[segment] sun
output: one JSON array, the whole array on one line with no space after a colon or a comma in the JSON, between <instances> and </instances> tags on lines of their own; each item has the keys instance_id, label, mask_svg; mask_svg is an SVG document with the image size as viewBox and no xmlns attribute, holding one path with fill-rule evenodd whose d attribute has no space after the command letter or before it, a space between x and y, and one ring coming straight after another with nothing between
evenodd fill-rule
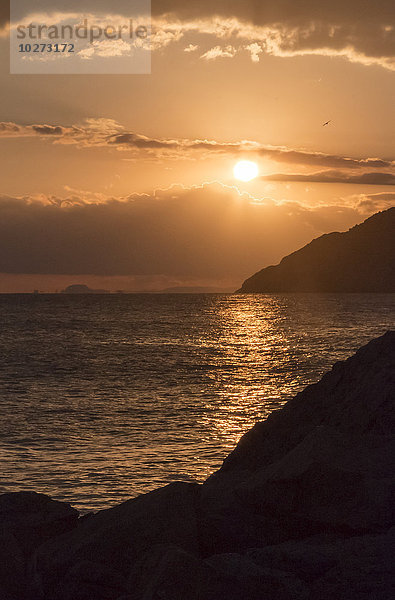
<instances>
[{"instance_id":1,"label":"sun","mask_svg":"<svg viewBox=\"0 0 395 600\"><path fill-rule=\"evenodd\" d=\"M250 181L258 176L259 171L258 166L255 162L243 160L238 162L234 167L234 175L236 179L246 182Z\"/></svg>"}]
</instances>

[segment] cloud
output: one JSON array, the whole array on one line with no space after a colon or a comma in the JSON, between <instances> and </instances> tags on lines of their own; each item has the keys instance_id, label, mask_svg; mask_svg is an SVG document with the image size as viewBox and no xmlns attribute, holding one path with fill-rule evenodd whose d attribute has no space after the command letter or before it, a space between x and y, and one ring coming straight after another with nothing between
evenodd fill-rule
<instances>
[{"instance_id":1,"label":"cloud","mask_svg":"<svg viewBox=\"0 0 395 600\"><path fill-rule=\"evenodd\" d=\"M391 70L395 70L395 31L394 20L395 12L393 0L357 0L322 2L307 0L300 2L293 0L227 0L188 2L181 0L152 0L153 49L160 49L183 38L190 33L213 36L218 43L224 40L235 48L235 54L245 50L246 45L257 44L263 53L281 57L316 55L331 57L340 57L365 65L377 65ZM108 3L97 0L84 0L84 11L95 15L102 15L114 22L119 18L132 16L130 2L122 0L112 3L113 15L109 14ZM57 0L54 7L54 0L43 0L40 4L40 10L53 14L56 10L59 18L65 14L81 15L81 3L76 0ZM250 54L255 63L261 51Z\"/></svg>"},{"instance_id":2,"label":"cloud","mask_svg":"<svg viewBox=\"0 0 395 600\"><path fill-rule=\"evenodd\" d=\"M10 17L10 3L8 2L2 2L0 5L0 35L8 30L9 21Z\"/></svg>"},{"instance_id":3,"label":"cloud","mask_svg":"<svg viewBox=\"0 0 395 600\"><path fill-rule=\"evenodd\" d=\"M229 45L223 48L219 46L215 46L203 54L202 54L200 58L209 61L214 60L218 58L232 58L236 55L236 50L233 46Z\"/></svg>"},{"instance_id":4,"label":"cloud","mask_svg":"<svg viewBox=\"0 0 395 600\"><path fill-rule=\"evenodd\" d=\"M263 147L259 149L259 154L277 161L290 164L301 164L314 166L319 165L332 168L356 168L360 167L367 168L385 168L395 166L395 161L377 158L353 158L344 156L327 154L318 152L307 152L300 150L292 150L284 148Z\"/></svg>"},{"instance_id":5,"label":"cloud","mask_svg":"<svg viewBox=\"0 0 395 600\"><path fill-rule=\"evenodd\" d=\"M367 210L367 201L372 202L368 211L372 212L385 201L382 197L355 197L333 206L308 207L296 202L288 201L276 202L267 198L260 199L241 193L236 188L215 183L189 188L175 186L149 194L134 194L125 198L110 198L99 200L95 196L73 193L66 199L53 197L27 198L0 197L0 272L34 274L90 274L100 276L163 276L177 278L221 279L232 277L242 279L263 266L272 263L321 234L335 230L344 230L361 221Z\"/></svg>"},{"instance_id":6,"label":"cloud","mask_svg":"<svg viewBox=\"0 0 395 600\"><path fill-rule=\"evenodd\" d=\"M199 46L194 44L189 44L188 46L184 48L184 52L189 53L194 52L198 50Z\"/></svg>"},{"instance_id":7,"label":"cloud","mask_svg":"<svg viewBox=\"0 0 395 600\"><path fill-rule=\"evenodd\" d=\"M52 143L74 145L81 147L98 147L126 151L136 157L165 157L178 159L186 156L193 158L203 155L222 154L234 157L253 155L257 158L262 157L280 163L293 165L318 166L334 169L356 169L360 168L379 169L391 168L395 166L395 160L372 157L349 157L282 147L269 146L254 141L222 142L214 140L186 139L176 138L172 139L154 138L127 131L122 125L111 119L86 119L82 124L67 126L42 124L22 125L10 122L0 122L0 139L14 138L39 137L44 140L50 140ZM366 174L364 183L369 183L368 179L374 176ZM281 174L277 177L287 177Z\"/></svg>"},{"instance_id":8,"label":"cloud","mask_svg":"<svg viewBox=\"0 0 395 600\"><path fill-rule=\"evenodd\" d=\"M387 209L395 205L395 193L379 193L377 194L361 194L353 195L347 199L351 205L362 214L369 215L375 212Z\"/></svg>"},{"instance_id":9,"label":"cloud","mask_svg":"<svg viewBox=\"0 0 395 600\"><path fill-rule=\"evenodd\" d=\"M83 146L97 146L106 145L111 136L116 135L119 131L124 131L123 127L113 120L104 118L94 119L88 118L80 125L62 126L58 125L40 124L23 125L10 122L0 122L0 139L15 138L40 138L44 140L48 138L52 143L73 144Z\"/></svg>"},{"instance_id":10,"label":"cloud","mask_svg":"<svg viewBox=\"0 0 395 600\"><path fill-rule=\"evenodd\" d=\"M133 49L132 45L120 39L121 40L113 40L95 41L89 46L85 48L78 53L81 58L85 60L90 60L96 57L117 57L130 55Z\"/></svg>"},{"instance_id":11,"label":"cloud","mask_svg":"<svg viewBox=\"0 0 395 600\"><path fill-rule=\"evenodd\" d=\"M245 48L250 54L252 62L259 62L260 58L260 53L261 55L263 53L263 49L261 45L255 42L245 46Z\"/></svg>"},{"instance_id":12,"label":"cloud","mask_svg":"<svg viewBox=\"0 0 395 600\"><path fill-rule=\"evenodd\" d=\"M351 25L358 21L358 23L379 23L386 22L390 23L394 13L392 4L390 0L378 0L373 4L368 0L349 0L346 4L340 0L333 0L332 2L318 3L314 0L306 0L297 4L292 0L277 0L276 2L264 0L218 0L214 3L210 0L202 0L198 3L186 3L182 0L153 0L152 6L154 15L161 14L171 14L186 20L206 16L236 17L244 21L262 25L277 23L285 23L295 26L305 24L309 22L327 22L336 25Z\"/></svg>"},{"instance_id":13,"label":"cloud","mask_svg":"<svg viewBox=\"0 0 395 600\"><path fill-rule=\"evenodd\" d=\"M173 43L179 42L183 37L184 33L180 27L172 28L164 28L161 27L157 28L152 28L149 42L150 50L155 51L161 50L169 45Z\"/></svg>"},{"instance_id":14,"label":"cloud","mask_svg":"<svg viewBox=\"0 0 395 600\"><path fill-rule=\"evenodd\" d=\"M42 136L43 137L64 136L68 135L72 132L73 128L66 128L59 126L46 125L46 124L21 125L10 122L0 122L0 138L18 138Z\"/></svg>"},{"instance_id":15,"label":"cloud","mask_svg":"<svg viewBox=\"0 0 395 600\"><path fill-rule=\"evenodd\" d=\"M180 147L181 142L174 140L161 140L133 133L118 133L108 138L107 142L109 145L120 146L120 147L124 146L135 149L154 150L176 149Z\"/></svg>"},{"instance_id":16,"label":"cloud","mask_svg":"<svg viewBox=\"0 0 395 600\"><path fill-rule=\"evenodd\" d=\"M48 136L59 136L63 134L64 133L64 129L63 128L59 126L41 125L32 125L31 127L33 131L39 135Z\"/></svg>"},{"instance_id":17,"label":"cloud","mask_svg":"<svg viewBox=\"0 0 395 600\"><path fill-rule=\"evenodd\" d=\"M20 126L16 125L15 123L7 122L0 122L0 137L7 137L18 136L21 130Z\"/></svg>"},{"instance_id":18,"label":"cloud","mask_svg":"<svg viewBox=\"0 0 395 600\"><path fill-rule=\"evenodd\" d=\"M341 56L363 64L377 64L390 69L395 69L395 39L394 22L395 10L392 0L378 0L377 4L366 0L335 1L322 3L312 0L297 3L293 0L280 0L273 2L266 0L219 0L215 3L205 0L197 4L182 2L182 0L158 0L152 4L154 15L160 17L167 14L167 21L171 23L172 19L179 21L186 27L199 23L200 31L204 32L216 21L223 24L223 30L226 36L234 35L238 38L261 44L264 52L281 57L311 54L319 54L327 56ZM221 37L220 29L217 37Z\"/></svg>"},{"instance_id":19,"label":"cloud","mask_svg":"<svg viewBox=\"0 0 395 600\"><path fill-rule=\"evenodd\" d=\"M268 181L285 182L303 182L326 183L336 183L360 185L376 185L395 186L395 174L387 172L367 172L354 175L345 172L337 171L323 171L323 172L307 174L274 174L262 176L262 180Z\"/></svg>"}]
</instances>

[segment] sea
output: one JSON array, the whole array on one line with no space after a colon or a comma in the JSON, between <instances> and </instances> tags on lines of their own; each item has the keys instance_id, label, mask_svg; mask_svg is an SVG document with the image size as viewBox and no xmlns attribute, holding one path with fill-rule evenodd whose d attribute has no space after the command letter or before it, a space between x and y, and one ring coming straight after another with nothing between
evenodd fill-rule
<instances>
[{"instance_id":1,"label":"sea","mask_svg":"<svg viewBox=\"0 0 395 600\"><path fill-rule=\"evenodd\" d=\"M311 383L316 382L337 361L346 359L365 343L395 326L395 294L297 294L279 295L203 294L59 295L0 295L0 493L33 490L70 503L84 513L105 508L174 481L202 481L221 466L223 460L246 431Z\"/></svg>"}]
</instances>

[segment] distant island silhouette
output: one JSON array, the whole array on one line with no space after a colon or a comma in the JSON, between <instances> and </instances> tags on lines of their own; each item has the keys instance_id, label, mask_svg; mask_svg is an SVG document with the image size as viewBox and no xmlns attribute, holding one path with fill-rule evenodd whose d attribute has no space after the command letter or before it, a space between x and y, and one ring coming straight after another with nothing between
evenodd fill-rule
<instances>
[{"instance_id":1,"label":"distant island silhouette","mask_svg":"<svg viewBox=\"0 0 395 600\"><path fill-rule=\"evenodd\" d=\"M73 284L68 286L59 293L63 294L74 295L97 294L157 294L204 294L211 293L215 294L224 293L231 293L233 289L229 288L209 287L187 286L178 286L155 290L137 290L129 291L121 290L111 291L104 289L93 289L84 284ZM39 294L39 290L35 290L35 294Z\"/></svg>"},{"instance_id":2,"label":"distant island silhouette","mask_svg":"<svg viewBox=\"0 0 395 600\"><path fill-rule=\"evenodd\" d=\"M320 236L302 248L283 258L278 265L266 267L245 281L238 292L243 293L317 292L347 292L362 293L366 292L395 293L395 206L389 209L375 214L360 224L343 233L336 232Z\"/></svg>"},{"instance_id":3,"label":"distant island silhouette","mask_svg":"<svg viewBox=\"0 0 395 600\"><path fill-rule=\"evenodd\" d=\"M107 294L111 293L107 290L101 289L93 289L83 284L72 284L67 287L63 290L60 292L63 294Z\"/></svg>"}]
</instances>

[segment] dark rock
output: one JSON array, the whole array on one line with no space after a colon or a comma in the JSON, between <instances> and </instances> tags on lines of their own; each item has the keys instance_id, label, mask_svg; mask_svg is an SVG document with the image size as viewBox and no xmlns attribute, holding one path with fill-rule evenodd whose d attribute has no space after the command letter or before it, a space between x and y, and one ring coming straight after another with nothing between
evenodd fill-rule
<instances>
[{"instance_id":1,"label":"dark rock","mask_svg":"<svg viewBox=\"0 0 395 600\"><path fill-rule=\"evenodd\" d=\"M348 539L339 542L332 548L338 559L337 565L326 573L324 577L314 582L311 588L311 597L323 599L336 597L345 600L392 600L395 596L395 572L394 567L395 545L395 531L393 527L388 533L378 536L367 536Z\"/></svg>"},{"instance_id":2,"label":"dark rock","mask_svg":"<svg viewBox=\"0 0 395 600\"><path fill-rule=\"evenodd\" d=\"M51 600L116 600L121 593L126 593L127 589L127 583L126 578L122 577L115 569L89 561L82 561L76 564L70 569L62 580L62 585L58 587Z\"/></svg>"},{"instance_id":3,"label":"dark rock","mask_svg":"<svg viewBox=\"0 0 395 600\"><path fill-rule=\"evenodd\" d=\"M0 600L20 600L25 598L28 591L25 572L25 559L20 545L13 534L8 531L0 531Z\"/></svg>"},{"instance_id":4,"label":"dark rock","mask_svg":"<svg viewBox=\"0 0 395 600\"><path fill-rule=\"evenodd\" d=\"M395 207L374 215L361 224L344 233L337 232L321 236L299 250L282 259L279 265L267 267L246 280L239 292L245 293L292 292L376 292L391 293L395 292Z\"/></svg>"},{"instance_id":5,"label":"dark rock","mask_svg":"<svg viewBox=\"0 0 395 600\"><path fill-rule=\"evenodd\" d=\"M101 511L80 523L78 528L40 547L37 551L32 569L36 591L44 596L56 596L65 584L71 569L86 561L93 562L108 569L114 569L121 575L127 575L135 561L146 551L158 543L171 543L193 553L198 553L198 538L196 516L196 509L200 489L198 484L174 483L158 490L135 498L113 508Z\"/></svg>"},{"instance_id":6,"label":"dark rock","mask_svg":"<svg viewBox=\"0 0 395 600\"><path fill-rule=\"evenodd\" d=\"M253 549L247 551L246 556L255 563L265 568L278 569L294 575L308 583L323 577L326 573L337 565L340 559L334 545L318 545L307 540L302 542L288 542L275 546L267 546L263 548Z\"/></svg>"},{"instance_id":7,"label":"dark rock","mask_svg":"<svg viewBox=\"0 0 395 600\"><path fill-rule=\"evenodd\" d=\"M393 527L389 532L378 536L365 536L346 538L309 539L302 542L288 542L281 545L249 550L246 555L259 566L268 567L276 567L302 578L309 587L311 598L328 599L336 597L346 600L388 600L395 597L395 582L393 560L395 552L395 531Z\"/></svg>"},{"instance_id":8,"label":"dark rock","mask_svg":"<svg viewBox=\"0 0 395 600\"><path fill-rule=\"evenodd\" d=\"M197 557L175 546L161 545L150 550L135 566L130 577L130 600L239 600L243 597L247 600L253 600L248 594L249 590L241 585L236 576L221 573Z\"/></svg>"},{"instance_id":9,"label":"dark rock","mask_svg":"<svg viewBox=\"0 0 395 600\"><path fill-rule=\"evenodd\" d=\"M220 555L214 555L206 560L206 563L215 568L219 573L236 578L240 585L244 587L247 593L245 597L249 600L260 600L263 598L274 598L277 600L303 600L308 598L309 594L308 590L298 577L293 574L280 570L274 566L273 568L262 567L248 557L235 553L231 553Z\"/></svg>"},{"instance_id":10,"label":"dark rock","mask_svg":"<svg viewBox=\"0 0 395 600\"><path fill-rule=\"evenodd\" d=\"M246 555L234 554L213 555L204 562L213 569L209 572L202 567L202 561L173 547L159 547L136 566L133 582L144 582L143 587L136 586L133 594L124 596L116 600L180 600L185 598L203 600L226 600L234 597L249 600L269 600L315 598L321 600L331 600L336 597L342 600L392 600L395 596L395 582L393 560L395 553L395 527L383 535L342 538L324 535L297 542L293 541L274 546L248 550ZM222 578L219 586L218 577Z\"/></svg>"},{"instance_id":11,"label":"dark rock","mask_svg":"<svg viewBox=\"0 0 395 600\"><path fill-rule=\"evenodd\" d=\"M53 500L47 496L31 492L21 492L5 494L0 496L0 599L5 600L23 600L30 597L29 584L26 572L28 559L32 552L40 545L50 539L75 527L78 520L78 512L67 504Z\"/></svg>"},{"instance_id":12,"label":"dark rock","mask_svg":"<svg viewBox=\"0 0 395 600\"><path fill-rule=\"evenodd\" d=\"M12 534L19 544L24 555L28 556L35 548L47 540L72 529L77 525L78 517L78 512L68 504L53 500L46 495L33 492L19 492L0 495L0 526L2 530Z\"/></svg>"}]
</instances>

